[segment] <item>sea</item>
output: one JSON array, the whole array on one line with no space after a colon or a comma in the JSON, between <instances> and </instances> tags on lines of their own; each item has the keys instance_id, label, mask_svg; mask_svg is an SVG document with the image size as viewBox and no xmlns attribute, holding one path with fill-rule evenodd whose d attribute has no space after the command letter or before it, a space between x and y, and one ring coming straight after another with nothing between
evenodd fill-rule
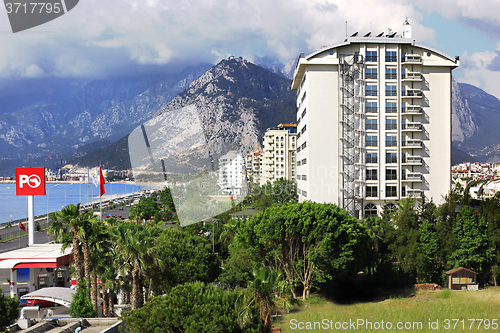
<instances>
[{"instance_id":1,"label":"sea","mask_svg":"<svg viewBox=\"0 0 500 333\"><path fill-rule=\"evenodd\" d=\"M92 184L82 183L69 183L60 182L56 183L46 183L46 196L34 196L34 206L35 216L42 215L57 211L69 204L75 204L79 203L84 204L97 201L99 200L99 188ZM0 183L0 224L27 218L28 212L28 196L16 196L16 183ZM105 196L120 194L138 193L145 188L132 183L105 183Z\"/></svg>"}]
</instances>

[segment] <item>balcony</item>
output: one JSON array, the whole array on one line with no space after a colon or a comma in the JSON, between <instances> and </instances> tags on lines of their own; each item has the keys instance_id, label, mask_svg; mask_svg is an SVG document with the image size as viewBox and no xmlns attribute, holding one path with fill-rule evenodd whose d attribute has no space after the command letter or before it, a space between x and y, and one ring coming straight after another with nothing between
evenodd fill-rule
<instances>
[{"instance_id":1,"label":"balcony","mask_svg":"<svg viewBox=\"0 0 500 333\"><path fill-rule=\"evenodd\" d=\"M422 158L419 156L405 156L407 157L403 158L402 163L404 165L422 165Z\"/></svg>"},{"instance_id":2,"label":"balcony","mask_svg":"<svg viewBox=\"0 0 500 333\"><path fill-rule=\"evenodd\" d=\"M404 59L401 60L406 63L416 64L420 64L422 63L422 59L420 55L414 54L406 54Z\"/></svg>"},{"instance_id":3,"label":"balcony","mask_svg":"<svg viewBox=\"0 0 500 333\"><path fill-rule=\"evenodd\" d=\"M422 131L422 124L417 122L410 122L408 123L404 123L402 126L402 130L405 131Z\"/></svg>"},{"instance_id":4,"label":"balcony","mask_svg":"<svg viewBox=\"0 0 500 333\"><path fill-rule=\"evenodd\" d=\"M406 188L406 197L410 197L418 198L422 197L423 193L423 190L420 189Z\"/></svg>"},{"instance_id":5,"label":"balcony","mask_svg":"<svg viewBox=\"0 0 500 333\"><path fill-rule=\"evenodd\" d=\"M404 173L402 181L405 182L421 182L422 180L422 174L418 172L410 172L405 174Z\"/></svg>"},{"instance_id":6,"label":"balcony","mask_svg":"<svg viewBox=\"0 0 500 333\"><path fill-rule=\"evenodd\" d=\"M415 98L422 98L423 94L421 89L411 88L407 88L407 89L402 91L402 97Z\"/></svg>"},{"instance_id":7,"label":"balcony","mask_svg":"<svg viewBox=\"0 0 500 333\"><path fill-rule=\"evenodd\" d=\"M268 152L267 152L264 154L264 158L269 159L275 158L274 157L274 153Z\"/></svg>"},{"instance_id":8,"label":"balcony","mask_svg":"<svg viewBox=\"0 0 500 333\"><path fill-rule=\"evenodd\" d=\"M266 143L270 145L272 145L274 142L274 137L270 136L267 136L266 139Z\"/></svg>"},{"instance_id":9,"label":"balcony","mask_svg":"<svg viewBox=\"0 0 500 333\"><path fill-rule=\"evenodd\" d=\"M403 140L402 145L405 148L422 148L422 141L418 139L410 139L408 140Z\"/></svg>"},{"instance_id":10,"label":"balcony","mask_svg":"<svg viewBox=\"0 0 500 333\"><path fill-rule=\"evenodd\" d=\"M422 107L418 105L406 105L406 107L402 109L402 113L407 114L422 114Z\"/></svg>"},{"instance_id":11,"label":"balcony","mask_svg":"<svg viewBox=\"0 0 500 333\"><path fill-rule=\"evenodd\" d=\"M264 172L271 172L271 174L274 170L274 167L272 166L267 166L263 167Z\"/></svg>"},{"instance_id":12,"label":"balcony","mask_svg":"<svg viewBox=\"0 0 500 333\"><path fill-rule=\"evenodd\" d=\"M419 72L407 72L406 74L402 76L402 80L405 81L421 81L422 79L422 74Z\"/></svg>"}]
</instances>

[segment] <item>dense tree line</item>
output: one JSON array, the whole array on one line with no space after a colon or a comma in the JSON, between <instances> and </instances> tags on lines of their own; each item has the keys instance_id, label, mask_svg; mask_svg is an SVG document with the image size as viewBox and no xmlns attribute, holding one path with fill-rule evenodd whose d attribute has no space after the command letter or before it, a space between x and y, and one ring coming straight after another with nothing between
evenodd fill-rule
<instances>
[{"instance_id":1,"label":"dense tree line","mask_svg":"<svg viewBox=\"0 0 500 333\"><path fill-rule=\"evenodd\" d=\"M373 217L357 220L335 205L308 202L298 203L295 184L281 178L273 184L269 183L261 187L253 185L247 199L212 220L179 228L165 228L164 221L177 222L171 192L167 188L143 200L131 210L130 223L109 219L107 226L89 214L79 214L79 207L70 205L54 215L50 230L56 239L74 248L74 275L82 286L79 298L83 308L88 308L87 296L96 310L98 295L104 300L104 316L112 315L114 300L120 290L124 301L134 309L122 317L132 332L176 331L197 332L269 332L272 326L271 313L281 310L285 311L332 281L354 276L364 271L378 287L393 287L407 286L417 282L433 282L444 284L444 271L461 266L474 270L482 275L485 281L495 283L500 273L500 217L498 213L499 197L478 202L460 194L459 190L451 192L440 207L424 200L408 199L400 201L395 207L386 206L381 217ZM244 209L252 205L263 212L246 220L232 219L230 214ZM150 321L154 313L160 320Z\"/></svg>"}]
</instances>

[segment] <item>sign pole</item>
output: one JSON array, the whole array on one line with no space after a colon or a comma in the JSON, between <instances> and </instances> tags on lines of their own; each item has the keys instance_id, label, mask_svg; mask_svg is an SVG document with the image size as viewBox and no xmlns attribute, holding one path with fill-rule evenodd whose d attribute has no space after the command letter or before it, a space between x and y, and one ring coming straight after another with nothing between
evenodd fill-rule
<instances>
[{"instance_id":1,"label":"sign pole","mask_svg":"<svg viewBox=\"0 0 500 333\"><path fill-rule=\"evenodd\" d=\"M32 195L28 195L28 226L29 242L29 246L34 245L34 231L35 227L34 218L34 196Z\"/></svg>"}]
</instances>

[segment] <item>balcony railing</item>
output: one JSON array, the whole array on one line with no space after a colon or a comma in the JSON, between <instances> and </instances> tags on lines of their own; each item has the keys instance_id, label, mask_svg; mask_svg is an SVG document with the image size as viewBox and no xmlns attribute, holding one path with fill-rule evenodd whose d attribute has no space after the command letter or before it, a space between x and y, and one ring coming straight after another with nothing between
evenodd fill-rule
<instances>
[{"instance_id":1,"label":"balcony railing","mask_svg":"<svg viewBox=\"0 0 500 333\"><path fill-rule=\"evenodd\" d=\"M422 181L422 175L423 174L414 172L412 173L408 173L404 175L402 180L405 181L418 182Z\"/></svg>"},{"instance_id":2,"label":"balcony railing","mask_svg":"<svg viewBox=\"0 0 500 333\"><path fill-rule=\"evenodd\" d=\"M402 164L415 165L421 165L422 163L422 158L419 156L407 156L402 160Z\"/></svg>"},{"instance_id":3,"label":"balcony railing","mask_svg":"<svg viewBox=\"0 0 500 333\"><path fill-rule=\"evenodd\" d=\"M413 81L421 81L422 79L422 74L418 72L407 72L407 73L402 75L402 79L404 80Z\"/></svg>"},{"instance_id":4,"label":"balcony railing","mask_svg":"<svg viewBox=\"0 0 500 333\"><path fill-rule=\"evenodd\" d=\"M405 105L407 106L402 109L402 113L411 114L422 114L422 107L418 105Z\"/></svg>"},{"instance_id":5,"label":"balcony railing","mask_svg":"<svg viewBox=\"0 0 500 333\"><path fill-rule=\"evenodd\" d=\"M403 62L408 63L421 63L422 61L422 59L420 55L414 54L406 54L406 55L402 60Z\"/></svg>"},{"instance_id":6,"label":"balcony railing","mask_svg":"<svg viewBox=\"0 0 500 333\"><path fill-rule=\"evenodd\" d=\"M409 140L403 140L402 145L403 147L410 148L421 148L422 146L422 141L417 139L411 139Z\"/></svg>"},{"instance_id":7,"label":"balcony railing","mask_svg":"<svg viewBox=\"0 0 500 333\"><path fill-rule=\"evenodd\" d=\"M264 155L264 157L268 159L273 158L274 158L274 154L269 152L266 152Z\"/></svg>"},{"instance_id":8,"label":"balcony railing","mask_svg":"<svg viewBox=\"0 0 500 333\"><path fill-rule=\"evenodd\" d=\"M405 97L420 98L424 95L423 94L421 89L414 89L410 88L402 91L402 96Z\"/></svg>"},{"instance_id":9,"label":"balcony railing","mask_svg":"<svg viewBox=\"0 0 500 333\"><path fill-rule=\"evenodd\" d=\"M411 123L407 123L402 125L402 130L405 131L421 131L422 129L422 124L420 123L413 122Z\"/></svg>"},{"instance_id":10,"label":"balcony railing","mask_svg":"<svg viewBox=\"0 0 500 333\"><path fill-rule=\"evenodd\" d=\"M272 137L266 137L266 143L270 144L271 146L274 142L274 138Z\"/></svg>"},{"instance_id":11,"label":"balcony railing","mask_svg":"<svg viewBox=\"0 0 500 333\"><path fill-rule=\"evenodd\" d=\"M423 191L424 190L418 189L406 188L406 197L412 196L413 197L422 197Z\"/></svg>"}]
</instances>

